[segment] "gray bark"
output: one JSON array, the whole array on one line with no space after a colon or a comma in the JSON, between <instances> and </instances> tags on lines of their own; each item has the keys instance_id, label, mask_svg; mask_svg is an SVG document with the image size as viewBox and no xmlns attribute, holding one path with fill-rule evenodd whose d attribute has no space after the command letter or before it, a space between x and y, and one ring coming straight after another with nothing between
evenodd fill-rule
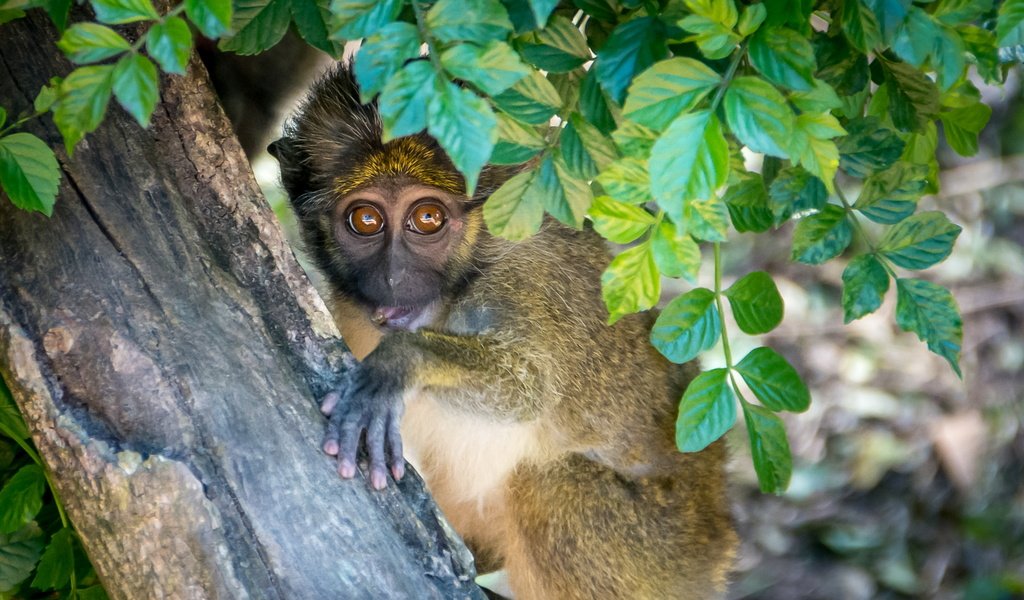
<instances>
[{"instance_id":1,"label":"gray bark","mask_svg":"<svg viewBox=\"0 0 1024 600\"><path fill-rule=\"evenodd\" d=\"M325 423L313 400L327 390L338 371L342 346L325 306L300 269L253 177L198 61L193 59L187 77L164 77L153 125L144 131L112 101L105 124L80 144L71 158L58 149L63 178L53 218L21 211L0 197L0 373L11 389L104 585L112 598L287 598L478 597L469 554L448 528L415 473L383 492L373 492L362 478L343 482L319 447ZM0 101L14 114L26 108L48 78L72 70L51 43L58 37L43 15L34 14L4 26L0 42ZM48 116L27 127L57 149L63 145Z\"/></svg>"}]
</instances>

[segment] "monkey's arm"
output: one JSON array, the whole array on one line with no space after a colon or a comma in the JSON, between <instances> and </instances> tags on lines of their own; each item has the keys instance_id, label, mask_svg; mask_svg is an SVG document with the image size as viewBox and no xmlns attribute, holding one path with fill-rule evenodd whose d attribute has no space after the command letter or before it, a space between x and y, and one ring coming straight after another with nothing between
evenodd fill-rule
<instances>
[{"instance_id":1,"label":"monkey's arm","mask_svg":"<svg viewBox=\"0 0 1024 600\"><path fill-rule=\"evenodd\" d=\"M529 352L520 335L508 335L513 341L506 341L500 334L463 336L424 331L415 332L397 331L385 335L378 346L360 362L352 364L343 387L325 397L323 410L331 415L324 446L326 453L338 456L338 471L345 478L354 476L359 441L363 430L368 455L371 485L379 490L386 485L386 467L390 466L393 475L397 480L405 472L399 429L404 397L409 391L423 391L438 395L448 404L458 406L476 414L491 415L501 419L529 420L543 411L544 403L557 399L557 394L550 388L543 360Z\"/></svg>"}]
</instances>

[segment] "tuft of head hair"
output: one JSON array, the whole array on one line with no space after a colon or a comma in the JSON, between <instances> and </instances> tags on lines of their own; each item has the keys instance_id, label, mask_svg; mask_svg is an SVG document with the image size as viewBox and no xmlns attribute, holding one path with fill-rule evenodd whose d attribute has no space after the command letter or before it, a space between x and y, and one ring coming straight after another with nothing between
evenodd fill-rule
<instances>
[{"instance_id":1,"label":"tuft of head hair","mask_svg":"<svg viewBox=\"0 0 1024 600\"><path fill-rule=\"evenodd\" d=\"M350 63L339 63L315 83L295 114L286 125L283 137L268 148L280 163L282 182L299 215L311 214L329 206L339 197L377 182L406 177L457 195L465 194L464 179L437 141L425 131L387 142L383 142L383 127L375 99L367 104L361 101L357 82ZM507 167L487 166L482 172L473 198L467 198L467 203L480 204L518 169Z\"/></svg>"}]
</instances>

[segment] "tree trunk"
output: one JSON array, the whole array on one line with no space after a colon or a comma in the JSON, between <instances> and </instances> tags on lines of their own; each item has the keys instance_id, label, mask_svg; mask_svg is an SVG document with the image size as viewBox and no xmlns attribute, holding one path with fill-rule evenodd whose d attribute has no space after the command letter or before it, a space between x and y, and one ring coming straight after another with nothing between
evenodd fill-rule
<instances>
[{"instance_id":1,"label":"tree trunk","mask_svg":"<svg viewBox=\"0 0 1024 600\"><path fill-rule=\"evenodd\" d=\"M212 93L201 64L193 58L187 77L165 77L152 126L144 131L113 101L104 125L80 143L72 158L57 150L64 176L53 218L22 211L0 198L0 372L13 392L102 581L112 598L288 598L479 597L468 552L451 532L414 472L384 492L373 492L364 480L342 481L320 447L325 422L314 404L337 374L342 347L332 320L295 260ZM65 75L72 69L52 45L58 36L38 10L3 27L0 45L0 100L15 114L26 108L51 75ZM57 149L62 143L48 116L27 127Z\"/></svg>"}]
</instances>

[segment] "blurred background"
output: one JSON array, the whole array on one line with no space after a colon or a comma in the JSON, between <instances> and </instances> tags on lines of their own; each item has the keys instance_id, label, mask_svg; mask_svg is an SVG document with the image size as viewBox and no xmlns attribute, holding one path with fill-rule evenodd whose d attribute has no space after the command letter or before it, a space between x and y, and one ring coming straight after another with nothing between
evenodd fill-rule
<instances>
[{"instance_id":1,"label":"blurred background","mask_svg":"<svg viewBox=\"0 0 1024 600\"><path fill-rule=\"evenodd\" d=\"M942 193L923 200L921 210L938 207L964 229L951 258L921 275L952 289L964 318L962 381L914 335L900 331L894 323L895 290L878 312L844 327L840 305L842 258L814 268L788 262L792 222L771 235L736 234L725 247L726 272L737 278L753 270L766 270L774 276L785 299L786 315L782 326L761 340L738 338L738 354L761 343L773 346L796 366L812 390L813 403L807 413L785 416L795 466L788 492L775 497L759 492L742 426L731 433L734 512L743 542L729 597L771 599L968 598L973 600L1024 598L1024 216L1024 101L1018 79L1012 76L1003 90L982 88L994 112L975 157L965 160L946 148L940 149ZM300 42L288 39L269 53L253 58L209 54L205 57L267 197L294 241L294 221L278 183L277 163L262 150L280 132L280 124L309 81L326 63ZM291 65L292 81L265 91L252 85L282 61ZM665 281L665 300L689 288L681 282ZM720 359L713 352L702 360L711 367ZM706 264L701 278L710 282L711 268Z\"/></svg>"}]
</instances>

